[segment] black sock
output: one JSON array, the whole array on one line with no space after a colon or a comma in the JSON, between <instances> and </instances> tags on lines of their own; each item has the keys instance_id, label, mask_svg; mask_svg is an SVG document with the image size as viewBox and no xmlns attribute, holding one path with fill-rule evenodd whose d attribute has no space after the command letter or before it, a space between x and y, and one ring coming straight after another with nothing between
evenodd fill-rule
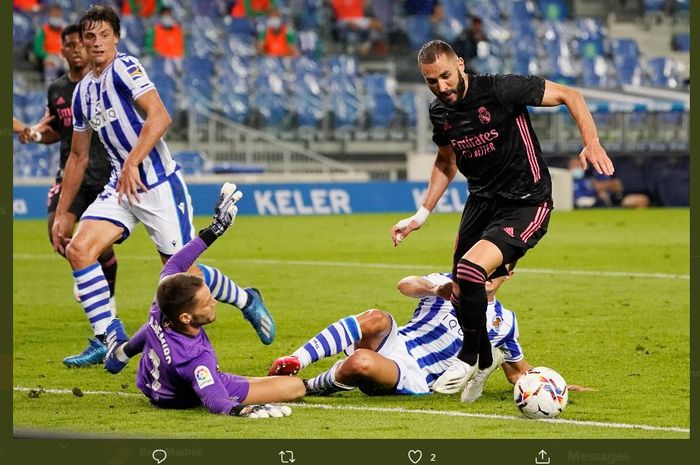
<instances>
[{"instance_id":1,"label":"black sock","mask_svg":"<svg viewBox=\"0 0 700 465\"><path fill-rule=\"evenodd\" d=\"M484 314L484 322L481 336L480 336L478 364L480 370L490 367L493 362L493 358L491 344L489 339L487 330L486 325L486 319Z\"/></svg>"},{"instance_id":2,"label":"black sock","mask_svg":"<svg viewBox=\"0 0 700 465\"><path fill-rule=\"evenodd\" d=\"M103 271L104 275L109 287L110 291L110 297L114 296L115 292L117 269L117 260L115 255L113 249L110 248L104 252L98 259Z\"/></svg>"},{"instance_id":3,"label":"black sock","mask_svg":"<svg viewBox=\"0 0 700 465\"><path fill-rule=\"evenodd\" d=\"M463 345L457 357L466 363L473 365L477 363L480 347L480 340L485 328L485 317L487 305L487 298L485 287L486 273L480 266L462 258L457 265L457 282L460 290L458 316L464 335Z\"/></svg>"}]
</instances>

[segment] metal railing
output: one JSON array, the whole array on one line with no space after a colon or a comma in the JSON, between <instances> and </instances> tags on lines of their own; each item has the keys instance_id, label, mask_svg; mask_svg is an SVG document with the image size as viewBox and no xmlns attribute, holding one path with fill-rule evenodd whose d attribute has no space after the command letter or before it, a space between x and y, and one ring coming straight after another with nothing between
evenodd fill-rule
<instances>
[{"instance_id":1,"label":"metal railing","mask_svg":"<svg viewBox=\"0 0 700 465\"><path fill-rule=\"evenodd\" d=\"M281 140L275 135L235 123L198 103L188 110L187 140L186 148L206 153L208 160L213 166L217 166L224 170L235 165L254 173L256 168L265 174L289 177L312 175L330 180L337 179L350 179L365 180L368 176L348 164L336 161L298 144Z\"/></svg>"}]
</instances>

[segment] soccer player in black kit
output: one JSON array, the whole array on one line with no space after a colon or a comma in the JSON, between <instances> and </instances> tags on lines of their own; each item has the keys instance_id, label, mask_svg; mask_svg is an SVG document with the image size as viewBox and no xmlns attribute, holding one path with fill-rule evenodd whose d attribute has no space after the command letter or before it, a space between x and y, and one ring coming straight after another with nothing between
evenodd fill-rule
<instances>
[{"instance_id":1,"label":"soccer player in black kit","mask_svg":"<svg viewBox=\"0 0 700 465\"><path fill-rule=\"evenodd\" d=\"M70 25L62 30L62 54L69 66L69 72L51 83L47 92L48 103L46 116L37 124L24 130L19 136L22 143L32 142L52 144L60 141L60 163L54 185L49 189L47 203L49 240L51 240L51 233L54 217L60 194L64 168L70 153L73 130L73 123L71 103L74 89L90 69L87 54L80 39L78 25ZM103 190L109 179L112 168L109 158L96 132L92 136L89 160L84 179L74 200L69 209L73 226L86 209ZM94 339L90 339L89 345L82 353L67 357L62 361L68 366L86 366L102 363L107 349L101 334L96 334ZM114 297L114 290L117 268L116 256L111 246L98 258L110 288L110 297Z\"/></svg>"},{"instance_id":2,"label":"soccer player in black kit","mask_svg":"<svg viewBox=\"0 0 700 465\"><path fill-rule=\"evenodd\" d=\"M395 247L412 232L422 226L458 170L467 178L469 193L460 224L453 257L453 288L451 300L456 309L465 338L457 360L433 385L434 392L449 394L461 391L479 370L488 370L493 361L486 329L487 298L484 281L502 274L506 264L516 262L545 235L553 206L550 175L543 159L540 146L530 122L527 106L549 106L566 105L580 131L584 147L579 156L583 169L590 163L598 173L613 174L613 164L598 140L595 124L582 96L574 89L534 76L466 74L463 61L446 42L435 40L424 45L418 54L418 65L427 85L437 98L430 105L429 113L433 128L433 140L438 148L425 199L417 213L393 226L392 237Z\"/></svg>"}]
</instances>

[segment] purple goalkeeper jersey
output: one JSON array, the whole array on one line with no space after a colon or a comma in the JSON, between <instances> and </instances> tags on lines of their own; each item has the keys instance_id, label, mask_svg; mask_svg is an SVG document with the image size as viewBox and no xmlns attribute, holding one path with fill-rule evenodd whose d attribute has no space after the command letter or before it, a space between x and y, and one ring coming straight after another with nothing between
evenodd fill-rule
<instances>
[{"instance_id":1,"label":"purple goalkeeper jersey","mask_svg":"<svg viewBox=\"0 0 700 465\"><path fill-rule=\"evenodd\" d=\"M137 386L150 400L156 406L168 408L189 408L204 404L213 413L228 414L232 408L241 403L248 394L249 384L245 378L219 371L216 353L203 327L197 336L191 336L175 331L165 324L165 319L154 299L144 331L146 339L137 374ZM187 271L194 262L208 247L198 236L187 244L164 265L160 276L161 280L169 275Z\"/></svg>"}]
</instances>

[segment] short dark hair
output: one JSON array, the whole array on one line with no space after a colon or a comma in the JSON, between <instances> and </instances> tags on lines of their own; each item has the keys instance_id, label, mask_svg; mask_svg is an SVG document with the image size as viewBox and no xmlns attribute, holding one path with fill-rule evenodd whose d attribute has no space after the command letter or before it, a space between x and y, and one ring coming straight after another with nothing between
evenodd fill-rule
<instances>
[{"instance_id":1,"label":"short dark hair","mask_svg":"<svg viewBox=\"0 0 700 465\"><path fill-rule=\"evenodd\" d=\"M76 24L70 24L63 29L61 33L61 38L64 43L67 39L67 36L71 35L76 33L80 35L80 29L78 25Z\"/></svg>"},{"instance_id":2,"label":"short dark hair","mask_svg":"<svg viewBox=\"0 0 700 465\"><path fill-rule=\"evenodd\" d=\"M439 56L443 55L448 57L457 56L452 47L447 43L441 40L433 40L428 42L422 47L418 53L417 58L419 64L430 64L435 62Z\"/></svg>"},{"instance_id":3,"label":"short dark hair","mask_svg":"<svg viewBox=\"0 0 700 465\"><path fill-rule=\"evenodd\" d=\"M83 33L87 30L93 27L100 22L104 22L109 23L114 33L118 38L120 35L120 18L112 7L101 5L94 5L89 8L85 14L81 18L79 23L81 39Z\"/></svg>"},{"instance_id":4,"label":"short dark hair","mask_svg":"<svg viewBox=\"0 0 700 465\"><path fill-rule=\"evenodd\" d=\"M178 273L167 277L160 282L156 292L156 301L161 311L171 323L177 322L180 315L186 312L194 306L196 294L204 284L203 279L199 276L189 273Z\"/></svg>"}]
</instances>

